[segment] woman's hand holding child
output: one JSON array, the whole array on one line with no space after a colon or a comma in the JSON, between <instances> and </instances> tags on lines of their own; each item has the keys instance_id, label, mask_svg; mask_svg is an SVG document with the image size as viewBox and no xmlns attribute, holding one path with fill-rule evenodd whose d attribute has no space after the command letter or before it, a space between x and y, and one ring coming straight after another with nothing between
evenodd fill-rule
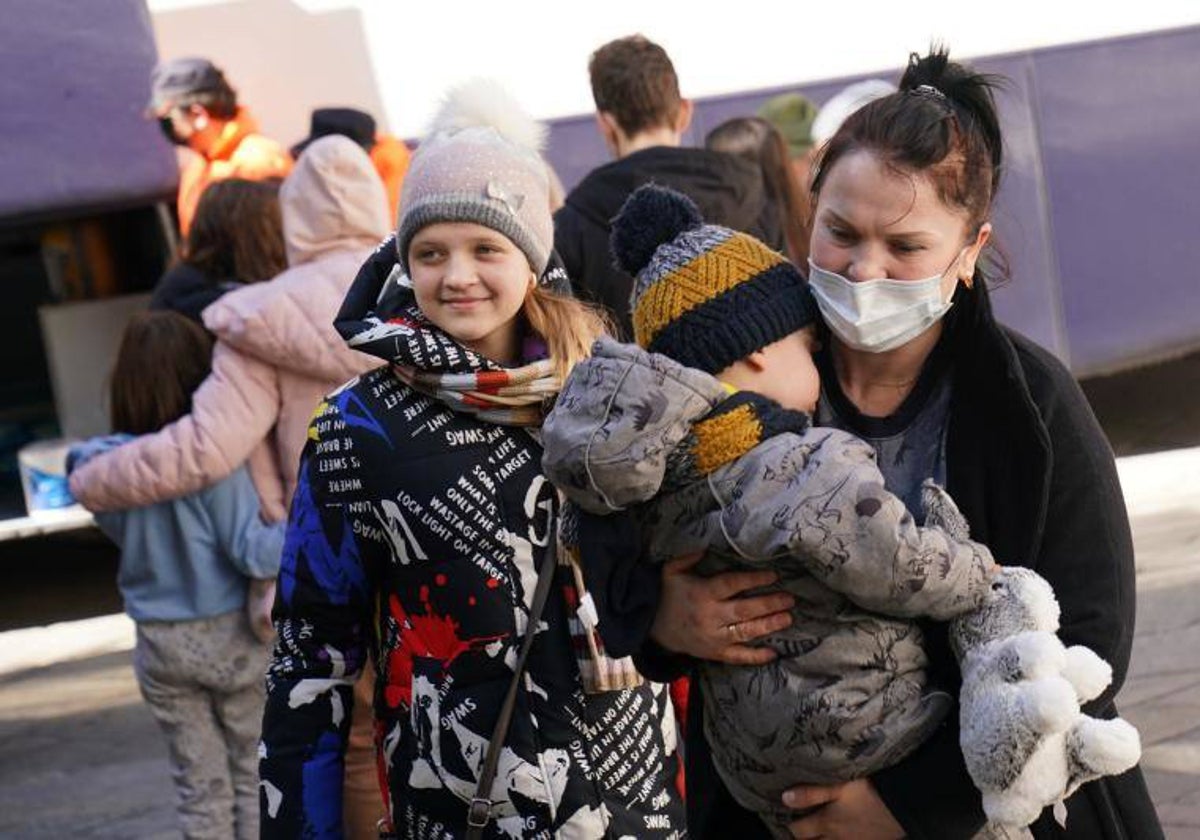
<instances>
[{"instance_id":1,"label":"woman's hand holding child","mask_svg":"<svg viewBox=\"0 0 1200 840\"><path fill-rule=\"evenodd\" d=\"M651 630L651 638L665 649L697 658L739 665L755 665L768 663L777 657L769 647L755 647L749 643L788 627L792 622L790 610L794 604L794 597L786 593L771 593L743 598L743 593L776 583L778 574L770 570L723 573L706 579L690 572L702 555L692 553L664 564L661 603Z\"/></svg>"}]
</instances>

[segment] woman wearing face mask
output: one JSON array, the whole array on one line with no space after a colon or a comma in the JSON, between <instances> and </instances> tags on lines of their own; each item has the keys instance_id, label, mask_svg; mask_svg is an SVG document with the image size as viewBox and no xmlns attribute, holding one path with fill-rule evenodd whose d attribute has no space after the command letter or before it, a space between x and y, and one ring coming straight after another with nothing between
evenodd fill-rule
<instances>
[{"instance_id":1,"label":"woman wearing face mask","mask_svg":"<svg viewBox=\"0 0 1200 840\"><path fill-rule=\"evenodd\" d=\"M920 518L919 487L929 476L946 486L970 522L972 538L987 544L999 560L1033 568L1052 583L1062 606L1063 642L1087 645L1113 665L1113 683L1101 697L1083 707L1088 714L1110 718L1128 666L1134 620L1134 564L1128 522L1109 446L1074 379L1049 352L995 322L988 296L990 213L1001 171L1002 145L990 80L935 53L912 59L897 93L873 102L850 117L826 146L814 177L810 282L830 332L817 361L824 386L816 421L850 431L874 445L888 487ZM798 810L793 836L833 838L970 838L983 827L984 815L959 751L955 717L910 757L868 779L830 787L797 787L785 794L785 804ZM682 563L667 570L644 664L666 665L662 651L730 662L762 661L771 653L747 644L787 621L762 597L733 601L746 580L692 578ZM1047 811L1031 828L1034 838L1162 837L1161 829L1138 767L1125 774L1088 783L1068 799L1065 828ZM753 817L737 808L704 761L698 739L689 738L689 816L693 837L754 836ZM956 694L960 678L941 625L927 626L931 677ZM737 646L725 633L734 603L749 620L737 624Z\"/></svg>"}]
</instances>

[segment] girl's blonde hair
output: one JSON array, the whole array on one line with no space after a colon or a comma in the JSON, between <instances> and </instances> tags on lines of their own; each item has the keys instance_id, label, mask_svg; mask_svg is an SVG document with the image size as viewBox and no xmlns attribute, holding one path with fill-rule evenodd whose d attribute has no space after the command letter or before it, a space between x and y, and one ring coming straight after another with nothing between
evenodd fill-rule
<instances>
[{"instance_id":1,"label":"girl's blonde hair","mask_svg":"<svg viewBox=\"0 0 1200 840\"><path fill-rule=\"evenodd\" d=\"M565 381L574 365L590 356L593 343L602 335L612 333L608 319L596 308L577 299L554 292L543 286L535 284L525 300L523 310L528 326L545 341L559 381Z\"/></svg>"}]
</instances>

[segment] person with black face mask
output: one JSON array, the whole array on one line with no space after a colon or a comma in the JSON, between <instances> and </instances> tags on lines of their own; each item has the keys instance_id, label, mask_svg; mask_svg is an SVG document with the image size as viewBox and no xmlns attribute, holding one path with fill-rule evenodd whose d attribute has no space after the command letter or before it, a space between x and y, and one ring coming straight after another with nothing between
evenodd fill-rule
<instances>
[{"instance_id":1,"label":"person with black face mask","mask_svg":"<svg viewBox=\"0 0 1200 840\"><path fill-rule=\"evenodd\" d=\"M232 177L254 180L285 177L291 169L293 159L282 145L258 133L257 123L246 108L239 106L236 93L218 67L204 58L183 58L165 62L156 67L151 76L151 97L146 110L147 116L156 119L163 134L170 143L196 152L182 167L177 205L181 234L187 236L199 197L210 182Z\"/></svg>"},{"instance_id":2,"label":"person with black face mask","mask_svg":"<svg viewBox=\"0 0 1200 840\"><path fill-rule=\"evenodd\" d=\"M187 136L175 127L175 118L168 114L157 118L160 130L166 139L174 145L183 146L187 146Z\"/></svg>"}]
</instances>

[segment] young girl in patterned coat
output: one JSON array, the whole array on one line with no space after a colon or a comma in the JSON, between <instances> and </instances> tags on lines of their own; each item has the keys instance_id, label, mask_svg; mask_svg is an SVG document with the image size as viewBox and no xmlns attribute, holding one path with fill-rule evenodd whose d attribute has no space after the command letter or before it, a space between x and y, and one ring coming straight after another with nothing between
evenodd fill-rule
<instances>
[{"instance_id":1,"label":"young girl in patterned coat","mask_svg":"<svg viewBox=\"0 0 1200 840\"><path fill-rule=\"evenodd\" d=\"M541 564L558 529L558 498L541 472L540 423L564 377L602 332L602 320L584 305L549 290L552 235L545 170L536 153L540 131L494 88L474 87L455 92L414 157L402 194L399 229L362 268L336 322L350 346L386 362L324 400L311 423L290 517L276 608L278 640L270 669L261 764L264 837L335 837L340 823L340 770L353 684L370 651L378 672L374 706L380 770L394 835L413 838L462 837L488 747L525 633L535 633L491 790L486 837L684 836L682 807L673 785L675 727L665 686L646 683L629 670L616 683L594 679L605 663L576 657L580 630L578 574L561 552L541 621L530 627L529 614Z\"/></svg>"}]
</instances>

